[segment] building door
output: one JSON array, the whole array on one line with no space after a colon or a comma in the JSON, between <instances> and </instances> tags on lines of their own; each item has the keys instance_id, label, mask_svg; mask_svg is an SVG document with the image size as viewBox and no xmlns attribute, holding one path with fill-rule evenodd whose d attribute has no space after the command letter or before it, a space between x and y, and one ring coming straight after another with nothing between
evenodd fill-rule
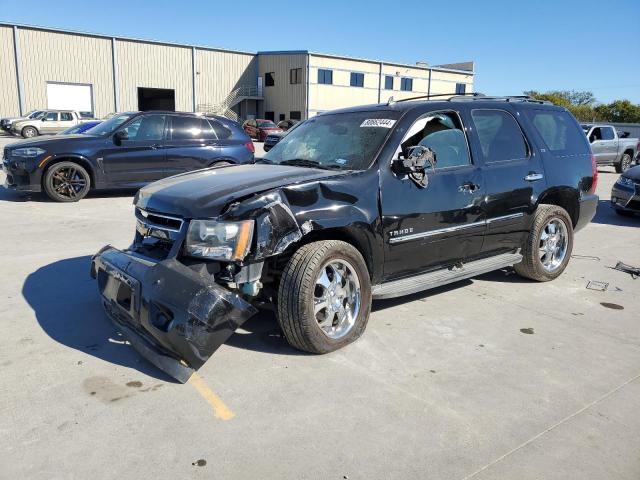
<instances>
[{"instance_id":1,"label":"building door","mask_svg":"<svg viewBox=\"0 0 640 480\"><path fill-rule=\"evenodd\" d=\"M92 85L88 84L76 84L52 82L47 82L46 88L47 90L47 108L54 110L73 110L78 111L85 115L92 116L94 112L93 104Z\"/></svg>"},{"instance_id":2,"label":"building door","mask_svg":"<svg viewBox=\"0 0 640 480\"><path fill-rule=\"evenodd\" d=\"M141 111L157 110L170 111L175 111L175 90L171 89L148 88L138 87L138 109Z\"/></svg>"}]
</instances>

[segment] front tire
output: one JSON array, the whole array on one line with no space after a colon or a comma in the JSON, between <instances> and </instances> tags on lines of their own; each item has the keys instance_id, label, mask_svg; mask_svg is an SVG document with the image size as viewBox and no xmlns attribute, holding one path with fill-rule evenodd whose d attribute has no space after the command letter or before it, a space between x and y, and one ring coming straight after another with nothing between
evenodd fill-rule
<instances>
[{"instance_id":1,"label":"front tire","mask_svg":"<svg viewBox=\"0 0 640 480\"><path fill-rule=\"evenodd\" d=\"M38 136L38 130L34 127L26 127L22 129L21 135L25 138L32 138Z\"/></svg>"},{"instance_id":2,"label":"front tire","mask_svg":"<svg viewBox=\"0 0 640 480\"><path fill-rule=\"evenodd\" d=\"M60 162L52 166L46 171L43 182L44 189L49 198L57 202L74 202L78 201L86 196L90 189L90 177L87 171L83 167L76 163L72 162Z\"/></svg>"},{"instance_id":3,"label":"front tire","mask_svg":"<svg viewBox=\"0 0 640 480\"><path fill-rule=\"evenodd\" d=\"M327 353L343 347L359 338L365 329L368 321L371 305L371 288L368 270L361 254L351 245L342 241L331 240L314 242L303 246L294 253L283 272L278 293L278 321L290 345L300 350L317 354Z\"/></svg>"},{"instance_id":4,"label":"front tire","mask_svg":"<svg viewBox=\"0 0 640 480\"><path fill-rule=\"evenodd\" d=\"M522 277L542 282L556 279L565 269L571 256L573 245L573 228L571 219L567 212L561 206L542 204L537 208L531 230L522 248L523 260L514 266L515 271Z\"/></svg>"},{"instance_id":5,"label":"front tire","mask_svg":"<svg viewBox=\"0 0 640 480\"><path fill-rule=\"evenodd\" d=\"M627 171L631 166L632 160L630 155L626 153L624 154L623 154L619 163L615 164L615 169L616 173L623 173Z\"/></svg>"}]
</instances>

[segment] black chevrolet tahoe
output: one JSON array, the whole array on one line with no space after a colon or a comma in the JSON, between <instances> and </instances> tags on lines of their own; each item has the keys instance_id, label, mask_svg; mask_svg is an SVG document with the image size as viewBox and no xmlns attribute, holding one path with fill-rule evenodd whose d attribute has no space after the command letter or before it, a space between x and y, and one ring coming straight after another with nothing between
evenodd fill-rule
<instances>
[{"instance_id":1,"label":"black chevrolet tahoe","mask_svg":"<svg viewBox=\"0 0 640 480\"><path fill-rule=\"evenodd\" d=\"M185 381L239 326L261 308L273 307L288 343L301 350L320 354L338 349L357 339L366 328L372 300L406 295L506 267L533 281L550 281L562 274L571 256L575 232L587 225L595 215L597 170L588 143L578 123L564 108L522 97L453 97L442 101L408 100L321 113L299 125L253 165L228 166L173 176L142 188L134 198L137 226L134 243L125 251L106 246L92 258L91 273L97 280L104 307L115 324L144 356L179 380Z\"/></svg>"}]
</instances>

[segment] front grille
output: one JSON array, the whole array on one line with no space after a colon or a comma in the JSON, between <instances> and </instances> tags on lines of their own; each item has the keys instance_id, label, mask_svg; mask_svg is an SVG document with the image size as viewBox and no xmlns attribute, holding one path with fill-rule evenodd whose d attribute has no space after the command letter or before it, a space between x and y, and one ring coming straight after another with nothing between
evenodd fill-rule
<instances>
[{"instance_id":1,"label":"front grille","mask_svg":"<svg viewBox=\"0 0 640 480\"><path fill-rule=\"evenodd\" d=\"M146 226L174 232L178 232L182 229L183 221L181 218L150 212L140 209L136 209L136 215L141 222Z\"/></svg>"}]
</instances>

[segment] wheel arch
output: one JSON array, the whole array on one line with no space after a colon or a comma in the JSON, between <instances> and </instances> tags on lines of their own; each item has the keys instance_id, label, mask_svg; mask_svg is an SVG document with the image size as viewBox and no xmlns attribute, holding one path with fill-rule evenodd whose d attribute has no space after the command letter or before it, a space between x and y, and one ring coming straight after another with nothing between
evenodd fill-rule
<instances>
[{"instance_id":1,"label":"wheel arch","mask_svg":"<svg viewBox=\"0 0 640 480\"><path fill-rule=\"evenodd\" d=\"M89 173L90 181L90 187L95 189L96 185L95 171L89 160L84 157L77 155L62 155L58 156L54 156L46 161L42 168L41 182L44 183L46 172L54 165L66 161L76 163L84 168Z\"/></svg>"},{"instance_id":2,"label":"wheel arch","mask_svg":"<svg viewBox=\"0 0 640 480\"><path fill-rule=\"evenodd\" d=\"M28 124L29 125L25 125L20 128L20 134L24 137L23 133L26 128L33 128L37 133L39 137L41 134L39 129L34 125Z\"/></svg>"},{"instance_id":3,"label":"wheel arch","mask_svg":"<svg viewBox=\"0 0 640 480\"><path fill-rule=\"evenodd\" d=\"M561 207L566 210L570 217L574 228L577 224L579 219L579 196L576 189L569 187L556 187L546 191L539 196L536 204L536 208L541 204L551 204Z\"/></svg>"}]
</instances>

